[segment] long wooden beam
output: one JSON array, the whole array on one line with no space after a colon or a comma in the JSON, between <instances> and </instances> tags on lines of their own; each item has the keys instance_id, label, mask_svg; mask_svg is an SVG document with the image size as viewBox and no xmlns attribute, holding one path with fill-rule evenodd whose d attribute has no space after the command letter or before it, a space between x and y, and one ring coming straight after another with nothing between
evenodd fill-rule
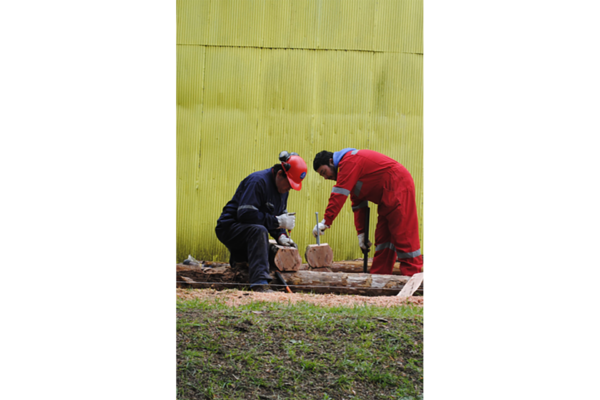
<instances>
[{"instance_id":1,"label":"long wooden beam","mask_svg":"<svg viewBox=\"0 0 600 400\"><path fill-rule=\"evenodd\" d=\"M409 280L408 276L392 275L375 275L360 273L322 272L302 270L295 272L285 272L281 273L292 291L304 292L340 294L355 294L371 296L393 296L398 294ZM217 289L232 288L247 288L248 276L247 268L239 267L232 268L227 264L189 266L177 264L177 287L194 287L198 288L209 287ZM272 284L277 286L281 284L272 272ZM422 284L416 292L417 296L423 294L423 289Z\"/></svg>"},{"instance_id":2,"label":"long wooden beam","mask_svg":"<svg viewBox=\"0 0 600 400\"><path fill-rule=\"evenodd\" d=\"M333 272L359 273L363 273L363 260L352 260L350 261L345 261L333 262L331 266L327 267ZM394 275L401 275L399 267L400 267L400 263L396 262L394 265L392 273ZM372 259L369 259L368 264L367 270L370 271L372 264Z\"/></svg>"}]
</instances>

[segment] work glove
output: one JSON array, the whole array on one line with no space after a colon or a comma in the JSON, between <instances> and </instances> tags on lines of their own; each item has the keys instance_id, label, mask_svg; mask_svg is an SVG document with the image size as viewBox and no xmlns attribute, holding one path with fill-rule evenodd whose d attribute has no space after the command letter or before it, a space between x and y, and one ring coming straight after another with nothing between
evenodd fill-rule
<instances>
[{"instance_id":1,"label":"work glove","mask_svg":"<svg viewBox=\"0 0 600 400\"><path fill-rule=\"evenodd\" d=\"M297 245L291 238L284 234L281 234L278 239L278 243L283 246L288 246L292 247L297 248Z\"/></svg>"},{"instance_id":2,"label":"work glove","mask_svg":"<svg viewBox=\"0 0 600 400\"><path fill-rule=\"evenodd\" d=\"M364 240L365 234L363 233L359 233L358 236L359 245L362 250L366 250L370 248L372 244L370 241L367 241L367 243L365 246Z\"/></svg>"},{"instance_id":3,"label":"work glove","mask_svg":"<svg viewBox=\"0 0 600 400\"><path fill-rule=\"evenodd\" d=\"M279 225L278 229L282 229L291 230L294 228L296 215L283 214L279 216L276 216Z\"/></svg>"},{"instance_id":4,"label":"work glove","mask_svg":"<svg viewBox=\"0 0 600 400\"><path fill-rule=\"evenodd\" d=\"M313 236L316 237L317 237L317 233L319 236L323 235L325 230L331 228L327 225L325 225L325 220L324 218L321 222L316 225L315 226L313 229Z\"/></svg>"}]
</instances>

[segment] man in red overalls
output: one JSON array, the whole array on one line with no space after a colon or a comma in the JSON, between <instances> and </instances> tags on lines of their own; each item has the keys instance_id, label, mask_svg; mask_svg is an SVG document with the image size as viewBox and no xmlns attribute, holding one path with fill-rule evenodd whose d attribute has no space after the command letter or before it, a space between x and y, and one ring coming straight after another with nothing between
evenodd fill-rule
<instances>
[{"instance_id":1,"label":"man in red overalls","mask_svg":"<svg viewBox=\"0 0 600 400\"><path fill-rule=\"evenodd\" d=\"M393 265L398 258L402 275L411 276L422 271L423 263L420 246L414 182L408 170L398 162L380 153L371 150L347 148L337 152L322 151L315 156L313 164L314 170L324 178L336 181L329 199L323 220L314 227L313 235L322 235L331 225L350 194L355 225L358 233L359 246L364 250L371 246L370 242L364 244L364 227L366 207L369 201L378 205L378 219L375 234L375 253L370 273L375 274L392 274Z\"/></svg>"}]
</instances>

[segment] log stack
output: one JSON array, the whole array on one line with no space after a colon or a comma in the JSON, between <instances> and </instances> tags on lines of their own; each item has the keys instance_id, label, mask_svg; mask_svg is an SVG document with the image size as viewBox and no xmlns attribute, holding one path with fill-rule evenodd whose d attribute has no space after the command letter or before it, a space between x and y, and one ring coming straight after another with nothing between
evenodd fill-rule
<instances>
[{"instance_id":1,"label":"log stack","mask_svg":"<svg viewBox=\"0 0 600 400\"><path fill-rule=\"evenodd\" d=\"M356 260L337 262L332 262L333 256L330 246L326 244L308 246L305 254L308 264L303 264L296 248L281 246L274 241L270 241L271 285L275 288L280 288L281 283L275 275L275 270L280 271L282 276L294 292L304 292L342 294L351 294L371 296L391 296L398 295L411 278L399 274L399 263L395 263L393 275L374 275L362 273L363 269L363 260ZM248 286L248 268L247 263L236 263L233 268L229 264L204 262L198 266L177 264L177 286L182 287L226 289L240 289ZM414 295L423 295L423 284L421 280ZM367 265L370 269L372 259Z\"/></svg>"},{"instance_id":2,"label":"log stack","mask_svg":"<svg viewBox=\"0 0 600 400\"><path fill-rule=\"evenodd\" d=\"M281 272L283 277L294 292L304 292L342 294L353 294L371 296L392 296L397 295L408 281L410 277L395 275L375 275L359 273L322 272L300 269L295 272ZM177 279L178 287L204 288L208 287L219 289L235 288L240 289L247 286L248 280L247 266L245 270L242 264L237 264L233 269L227 264L214 267L204 266L188 266L177 263ZM272 284L276 289L280 283L272 273ZM415 293L422 296L423 290L422 283L420 287Z\"/></svg>"}]
</instances>

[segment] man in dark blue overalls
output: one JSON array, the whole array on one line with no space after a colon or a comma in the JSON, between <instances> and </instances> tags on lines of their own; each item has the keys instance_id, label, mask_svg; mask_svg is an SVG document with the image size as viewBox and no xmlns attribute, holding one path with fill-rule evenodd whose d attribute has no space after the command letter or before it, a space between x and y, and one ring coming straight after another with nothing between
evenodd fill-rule
<instances>
[{"instance_id":1,"label":"man in dark blue overalls","mask_svg":"<svg viewBox=\"0 0 600 400\"><path fill-rule=\"evenodd\" d=\"M269 248L269 234L281 245L298 247L285 231L295 228L295 216L287 213L287 201L290 188L300 190L307 171L306 163L297 153L281 152L280 157L280 163L270 168L250 174L239 185L232 199L226 204L219 219L215 230L217 237L230 251L230 263L248 261L250 286L251 290L264 292L271 291L267 285L270 281L268 256Z\"/></svg>"}]
</instances>

